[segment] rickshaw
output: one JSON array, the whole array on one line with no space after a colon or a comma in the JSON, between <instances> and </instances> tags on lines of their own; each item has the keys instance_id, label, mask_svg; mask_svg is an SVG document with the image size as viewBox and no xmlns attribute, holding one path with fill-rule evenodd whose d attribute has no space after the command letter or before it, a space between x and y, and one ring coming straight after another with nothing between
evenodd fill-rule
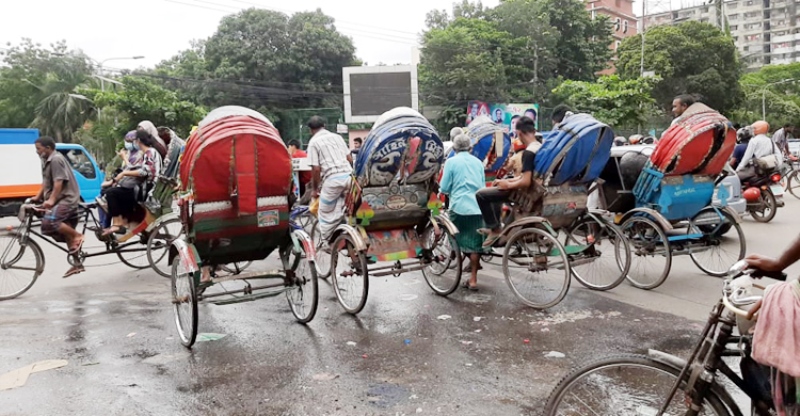
<instances>
[{"instance_id":1,"label":"rickshaw","mask_svg":"<svg viewBox=\"0 0 800 416\"><path fill-rule=\"evenodd\" d=\"M528 189L516 190L512 193L508 216L500 238L493 247L502 249L502 268L506 280L513 293L527 306L538 309L546 309L556 305L567 295L572 275L585 286L594 290L609 290L620 284L625 278L630 262L629 247L623 235L606 217L607 212L588 206L588 195L596 189L594 183L608 159L614 136L611 128L586 114L576 114L569 118L546 137L542 146L537 153L533 185Z\"/></svg>"},{"instance_id":2,"label":"rickshaw","mask_svg":"<svg viewBox=\"0 0 800 416\"><path fill-rule=\"evenodd\" d=\"M406 272L421 271L428 285L437 295L447 296L457 289L461 276L461 267L448 267L460 259L461 253L454 236L458 231L448 218L440 215L441 202L436 196L435 181L443 159L443 145L437 132L423 116L413 109L401 107L384 113L376 122L365 141L354 164L354 178L351 191L346 200L345 222L337 227L330 238L330 263L320 261L318 270L321 277L331 277L337 299L346 312L357 315L364 307L368 297L369 277L396 276ZM313 237L317 244L322 244L317 227Z\"/></svg>"},{"instance_id":3,"label":"rickshaw","mask_svg":"<svg viewBox=\"0 0 800 416\"><path fill-rule=\"evenodd\" d=\"M144 218L137 226L130 229L126 234L112 238L102 237L103 228L94 210L98 209L98 202L80 203L76 215L82 225L79 229L82 234L92 232L103 245L99 250L82 249L78 253L70 254L65 247L53 238L43 235L36 230L41 224L40 216L44 211L41 207L33 206L28 200L21 208L18 217L21 223L13 230L8 230L0 233L0 270L5 274L0 285L0 300L14 299L30 289L44 270L45 262L43 251L34 237L51 245L66 254L67 262L72 266L82 266L86 259L113 254L125 265L137 270L142 270L151 267L160 274L164 275L163 259L165 259L171 242L180 229L178 216L171 209L174 188L172 184L177 173L177 157L180 151L180 147L171 150L166 163L152 190L147 188L142 189L138 196L139 202L144 207Z\"/></svg>"},{"instance_id":4,"label":"rickshaw","mask_svg":"<svg viewBox=\"0 0 800 416\"><path fill-rule=\"evenodd\" d=\"M173 242L169 254L171 265L171 286L176 325L183 345L190 348L195 341L198 328L198 303L203 302L221 305L255 300L285 293L292 313L298 321L305 324L311 321L316 313L318 298L317 276L314 264L314 251L310 236L290 222L289 209L294 199L291 188L292 164L290 155L278 132L269 120L259 113L239 106L226 106L213 110L201 122L187 144L180 167L180 186L179 203L181 220L184 230L183 237ZM245 273L238 267L224 269L222 265L263 260L276 250L282 266L281 271L258 271ZM237 280L245 287L211 293L210 289L218 284ZM259 283L267 278L278 281Z\"/></svg>"},{"instance_id":5,"label":"rickshaw","mask_svg":"<svg viewBox=\"0 0 800 416\"><path fill-rule=\"evenodd\" d=\"M719 277L724 276L729 266L745 256L746 244L738 215L728 204L711 201L728 201L728 186L717 187L727 174L724 168L733 151L736 141L735 132L723 116L702 104L695 104L685 111L684 118L666 131L652 152L625 151L610 160L603 170L602 200L609 211L616 213L615 219L630 242L632 253L632 264L626 279L636 287L648 290L659 287L668 278L674 255L689 255L697 267L707 274Z\"/></svg>"}]
</instances>

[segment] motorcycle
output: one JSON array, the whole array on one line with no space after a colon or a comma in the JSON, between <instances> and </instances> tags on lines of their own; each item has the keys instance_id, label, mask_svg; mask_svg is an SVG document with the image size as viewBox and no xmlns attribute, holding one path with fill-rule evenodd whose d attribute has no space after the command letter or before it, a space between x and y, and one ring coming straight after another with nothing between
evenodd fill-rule
<instances>
[{"instance_id":1,"label":"motorcycle","mask_svg":"<svg viewBox=\"0 0 800 416\"><path fill-rule=\"evenodd\" d=\"M774 172L766 175L759 175L743 182L741 187L745 189L742 195L747 202L747 210L755 221L764 223L768 223L775 217L777 209L780 206L772 189L773 185L780 184L781 178L781 173Z\"/></svg>"}]
</instances>

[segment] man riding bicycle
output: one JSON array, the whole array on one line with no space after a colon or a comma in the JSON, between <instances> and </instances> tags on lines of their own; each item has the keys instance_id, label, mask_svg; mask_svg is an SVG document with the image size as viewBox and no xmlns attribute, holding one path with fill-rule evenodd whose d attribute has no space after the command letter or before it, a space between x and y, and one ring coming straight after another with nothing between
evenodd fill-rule
<instances>
[{"instance_id":1,"label":"man riding bicycle","mask_svg":"<svg viewBox=\"0 0 800 416\"><path fill-rule=\"evenodd\" d=\"M46 213L42 219L42 233L66 242L71 255L80 252L85 237L75 229L78 222L78 205L80 201L80 190L70 164L62 154L55 150L55 141L49 137L41 137L35 141L35 148L37 153L44 162L42 174L43 178L42 188L32 200L37 203L41 202ZM83 266L72 266L64 275L65 278L84 271Z\"/></svg>"},{"instance_id":2,"label":"man riding bicycle","mask_svg":"<svg viewBox=\"0 0 800 416\"><path fill-rule=\"evenodd\" d=\"M307 149L310 164L312 168L312 196L319 199L319 208L318 213L319 227L323 241L327 241L341 221L343 214L345 197L351 186L352 168L352 159L350 151L342 137L325 129L325 120L318 116L312 116L308 123L312 136Z\"/></svg>"}]
</instances>

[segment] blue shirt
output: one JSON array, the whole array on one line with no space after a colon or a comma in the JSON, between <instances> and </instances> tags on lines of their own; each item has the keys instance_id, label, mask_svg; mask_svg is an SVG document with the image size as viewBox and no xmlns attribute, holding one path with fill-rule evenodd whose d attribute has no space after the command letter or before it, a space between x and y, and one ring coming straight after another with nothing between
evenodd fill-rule
<instances>
[{"instance_id":1,"label":"blue shirt","mask_svg":"<svg viewBox=\"0 0 800 416\"><path fill-rule=\"evenodd\" d=\"M479 159L467 152L458 152L456 155L448 159L445 164L440 186L441 191L449 196L450 205L449 209L459 215L467 216L481 214L475 195L479 190L485 187L485 177L483 164Z\"/></svg>"},{"instance_id":2,"label":"blue shirt","mask_svg":"<svg viewBox=\"0 0 800 416\"><path fill-rule=\"evenodd\" d=\"M746 143L741 143L736 145L733 153L732 158L736 161L735 165L731 166L734 170L738 167L745 153L748 146L748 144Z\"/></svg>"}]
</instances>

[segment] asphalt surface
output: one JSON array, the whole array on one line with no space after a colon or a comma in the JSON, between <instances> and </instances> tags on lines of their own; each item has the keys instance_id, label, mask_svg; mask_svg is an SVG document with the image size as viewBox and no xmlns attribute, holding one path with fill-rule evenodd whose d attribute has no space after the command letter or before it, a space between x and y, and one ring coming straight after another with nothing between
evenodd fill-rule
<instances>
[{"instance_id":1,"label":"asphalt surface","mask_svg":"<svg viewBox=\"0 0 800 416\"><path fill-rule=\"evenodd\" d=\"M458 291L446 299L433 294L419 273L372 279L367 307L356 317L345 314L336 301L329 283L320 281L320 310L308 327L295 323L284 296L236 305L200 307L200 333L225 334L223 339L197 343L191 352L179 344L171 308L168 281L149 270L134 272L110 256L87 260L87 272L67 279L60 278L68 266L64 254L45 246L46 270L32 289L17 299L0 302L0 375L41 360L59 359L69 361L63 368L31 374L24 386L0 392L0 415L397 415L426 414L457 415L538 415L549 392L567 371L585 360L620 352L642 352L653 348L681 355L693 344L711 307L718 300L722 280L704 275L686 258L676 258L668 282L654 291L641 291L625 283L608 293L591 292L574 282L564 302L541 313L524 307L513 297L496 265L488 265L480 278L480 292ZM800 201L790 199L770 225L743 221L749 251L777 255L798 234ZM252 265L253 269L271 269L267 261ZM16 220L5 218L0 225L14 224ZM796 276L800 270L794 267L789 274Z\"/></svg>"}]
</instances>

